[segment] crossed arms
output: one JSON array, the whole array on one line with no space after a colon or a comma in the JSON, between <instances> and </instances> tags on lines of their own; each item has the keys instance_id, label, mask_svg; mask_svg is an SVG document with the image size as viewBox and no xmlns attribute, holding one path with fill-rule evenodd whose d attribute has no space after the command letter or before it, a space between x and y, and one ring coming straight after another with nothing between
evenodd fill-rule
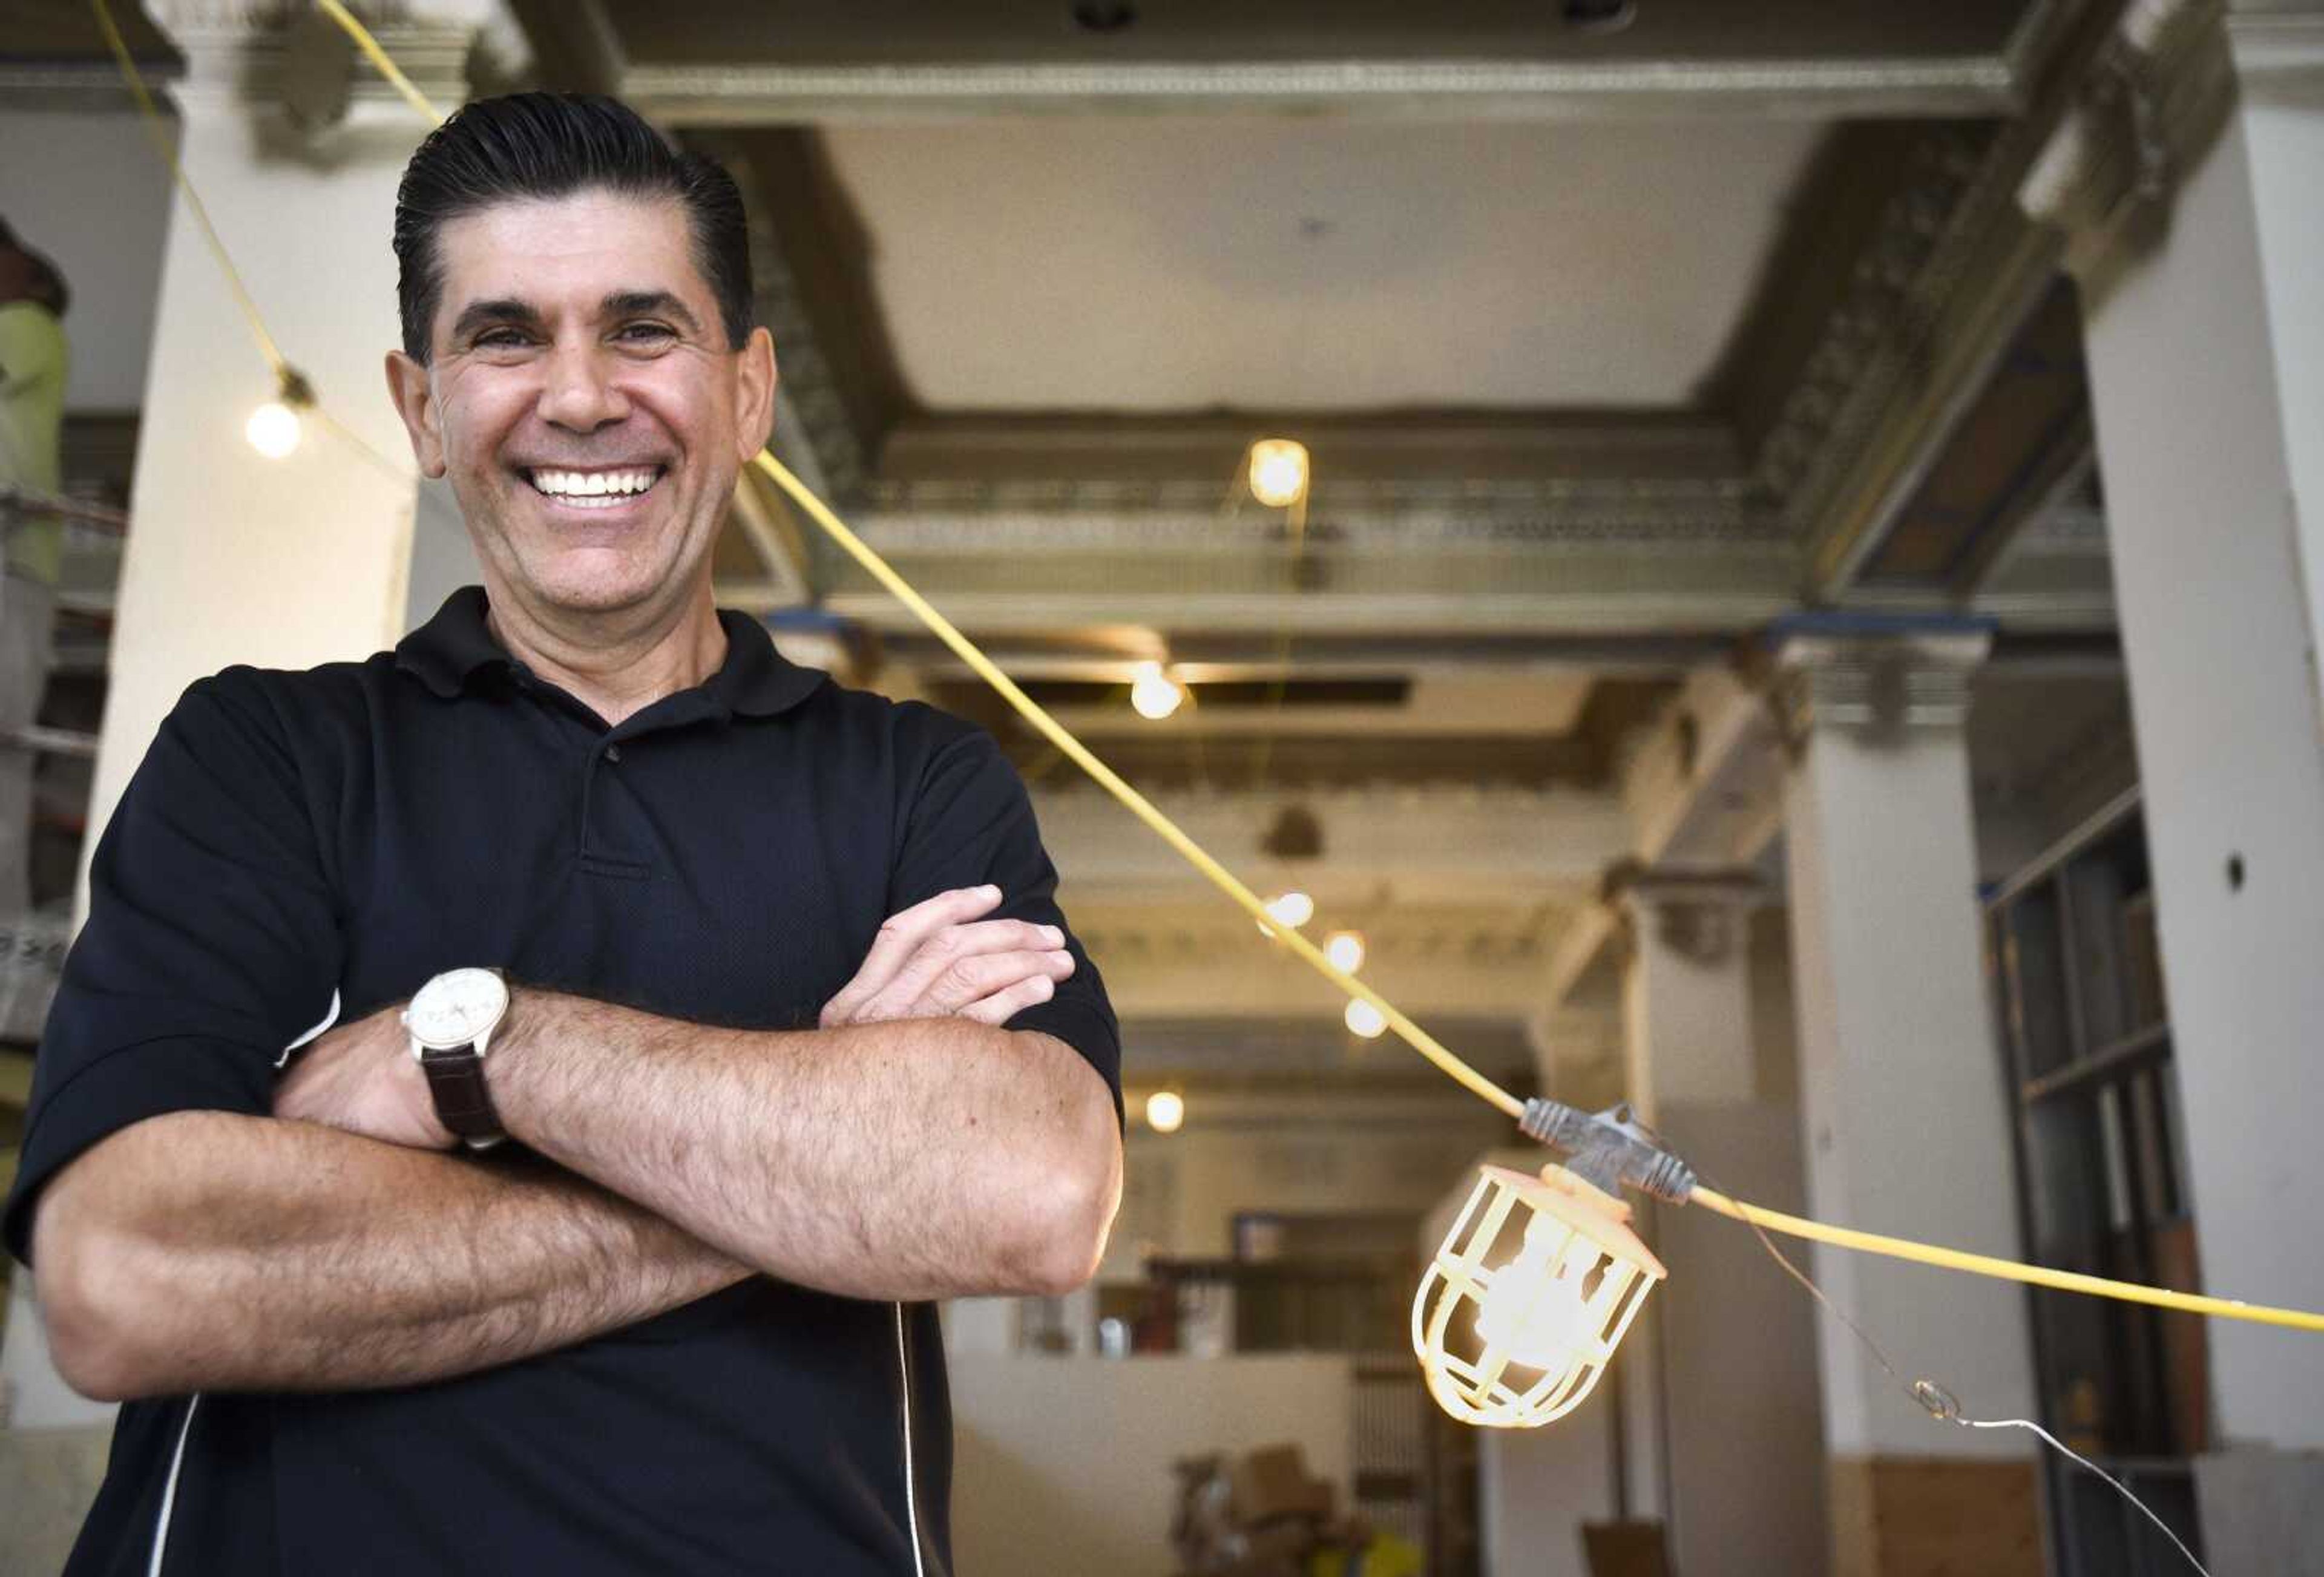
<instances>
[{"instance_id":1,"label":"crossed arms","mask_svg":"<svg viewBox=\"0 0 2324 1577\"><path fill-rule=\"evenodd\" d=\"M108 1400L208 1389L340 1389L423 1382L511 1361L632 1323L761 1273L848 1296L904 1300L1067 1290L1093 1273L1120 1195L1120 1141L1110 1091L1081 1056L1051 1036L998 1028L1072 969L1058 933L1015 920L981 920L1001 896L990 887L942 894L887 921L855 979L827 1004L816 1031L766 1032L711 1028L561 994L518 988L489 1059L494 1098L509 1133L547 1161L477 1163L453 1154L392 1009L322 1038L281 1083L272 1119L193 1111L151 1118L108 1137L60 1170L40 1197L34 1228L36 1278L59 1372L83 1393Z\"/></svg>"}]
</instances>

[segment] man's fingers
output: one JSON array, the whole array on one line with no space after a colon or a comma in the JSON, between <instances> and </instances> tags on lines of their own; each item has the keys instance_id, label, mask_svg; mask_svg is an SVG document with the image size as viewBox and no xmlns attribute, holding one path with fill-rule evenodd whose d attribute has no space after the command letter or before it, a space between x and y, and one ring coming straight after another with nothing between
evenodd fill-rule
<instances>
[{"instance_id":1,"label":"man's fingers","mask_svg":"<svg viewBox=\"0 0 2324 1577\"><path fill-rule=\"evenodd\" d=\"M986 920L948 927L927 937L913 955L874 996L893 1002L915 1002L930 996L944 973L969 958L1009 952L1043 952L1063 948L1065 938L1060 928L1015 920ZM988 993L980 990L957 1001L962 1003ZM996 979L990 990L1008 982Z\"/></svg>"},{"instance_id":2,"label":"man's fingers","mask_svg":"<svg viewBox=\"0 0 2324 1577\"><path fill-rule=\"evenodd\" d=\"M1029 978L1039 977L1054 982L1069 976L1074 967L1071 954L1062 949L955 954L921 984L902 979L866 1004L862 1016L879 1019L949 1015Z\"/></svg>"},{"instance_id":3,"label":"man's fingers","mask_svg":"<svg viewBox=\"0 0 2324 1577\"><path fill-rule=\"evenodd\" d=\"M821 1019L825 1026L850 1021L864 1002L888 987L926 941L946 927L964 924L990 912L1002 899L1000 888L990 885L945 891L886 919L854 977L825 1006Z\"/></svg>"},{"instance_id":4,"label":"man's fingers","mask_svg":"<svg viewBox=\"0 0 2324 1577\"><path fill-rule=\"evenodd\" d=\"M956 1015L994 1027L1001 1027L1010 1018L1028 1008L1048 1000L1054 995L1055 986L1049 974L1036 974L959 1010Z\"/></svg>"}]
</instances>

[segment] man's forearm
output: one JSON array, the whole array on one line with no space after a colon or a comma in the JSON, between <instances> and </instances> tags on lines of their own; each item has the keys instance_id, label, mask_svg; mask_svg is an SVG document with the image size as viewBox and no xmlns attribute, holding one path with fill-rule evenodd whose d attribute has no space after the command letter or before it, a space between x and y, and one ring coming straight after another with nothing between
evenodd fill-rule
<instances>
[{"instance_id":1,"label":"man's forearm","mask_svg":"<svg viewBox=\"0 0 2324 1577\"><path fill-rule=\"evenodd\" d=\"M385 1144L310 1124L204 1111L155 1117L113 1136L65 1168L40 1204L33 1254L39 1286L60 1370L81 1391L110 1399L210 1389L342 1389L424 1382L499 1365L632 1323L742 1280L748 1269L627 1200L535 1161L485 1163Z\"/></svg>"},{"instance_id":2,"label":"man's forearm","mask_svg":"<svg viewBox=\"0 0 2324 1577\"><path fill-rule=\"evenodd\" d=\"M495 1101L512 1135L760 1270L844 1296L908 1299L1064 1290L1090 1275L1120 1194L1117 1117L1103 1080L1070 1047L1045 1035L1001 1030L958 1018L909 1019L795 1034L710 1028L568 996L521 990L490 1060Z\"/></svg>"}]
</instances>

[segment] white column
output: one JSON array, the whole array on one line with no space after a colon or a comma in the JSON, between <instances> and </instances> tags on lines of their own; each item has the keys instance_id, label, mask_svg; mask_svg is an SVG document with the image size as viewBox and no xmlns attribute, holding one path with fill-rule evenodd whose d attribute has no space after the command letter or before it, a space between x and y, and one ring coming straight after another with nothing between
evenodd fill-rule
<instances>
[{"instance_id":1,"label":"white column","mask_svg":"<svg viewBox=\"0 0 2324 1577\"><path fill-rule=\"evenodd\" d=\"M171 92L181 115L180 161L285 357L310 381L328 421L309 419L300 448L282 461L262 458L243 436L247 415L275 394L273 375L182 197L172 208L147 381L91 822L102 825L162 717L189 682L235 662L293 668L370 655L401 633L417 481L405 436L386 393L383 356L400 343L391 240L395 184L427 124L362 68L344 121L309 136L296 130L277 100L281 35L251 23L254 7L210 0L165 0L152 10L188 58L187 77ZM407 23L383 35L427 91L447 105L465 96L455 73L472 25L463 21L432 28Z\"/></svg>"},{"instance_id":2,"label":"white column","mask_svg":"<svg viewBox=\"0 0 2324 1577\"><path fill-rule=\"evenodd\" d=\"M347 437L310 418L300 447L284 461L262 458L242 434L249 411L276 393L271 372L182 196L172 199L150 359L90 825L101 828L164 715L188 684L234 662L295 668L374 653L402 632L416 482L406 438L387 396L382 358L400 342L391 238L394 187L427 125L362 69L345 118L309 135L294 128L278 102L281 34L252 20L263 8L218 0L157 0L148 7L187 56L187 76L175 88L181 162L284 355L311 381L323 410ZM54 1378L19 1276L3 1363L20 1431L101 1424L112 1412L73 1397ZM432 23L407 22L382 34L424 89L448 105L466 96L457 73L480 15ZM450 0L429 10L482 12L474 0Z\"/></svg>"},{"instance_id":3,"label":"white column","mask_svg":"<svg viewBox=\"0 0 2324 1577\"><path fill-rule=\"evenodd\" d=\"M1827 1547L1814 1311L1747 1231L1702 1211L1655 1209L1650 1229L1671 1277L1621 1353L1632 1480L1642 1507L1665 1517L1676 1570L1716 1571L1744 1549L1765 1569L1809 1577L1824 1570ZM1748 872L1637 877L1621 894L1630 938L1623 996L1628 1098L1639 1114L1722 1189L1780 1210L1800 1209L1802 1168L1792 1080L1763 1076L1771 1056L1789 1056L1790 1047L1759 1047L1752 987L1751 915L1766 896Z\"/></svg>"},{"instance_id":4,"label":"white column","mask_svg":"<svg viewBox=\"0 0 2324 1577\"><path fill-rule=\"evenodd\" d=\"M1630 1103L1649 1124L1658 1123L1665 1102L1715 1105L1748 1102L1756 1098L1748 943L1748 917L1760 898L1754 878L1694 875L1639 877L1621 895L1629 923L1630 955L1624 987L1625 1046Z\"/></svg>"},{"instance_id":5,"label":"white column","mask_svg":"<svg viewBox=\"0 0 2324 1577\"><path fill-rule=\"evenodd\" d=\"M1794 633L1778 653L1789 689L1796 753L1786 783L1786 837L1809 1213L1823 1220L2013 1258L2019 1245L2006 1104L1983 978L1964 724L1969 676L1988 645L1985 632L1940 628L1874 635ZM1948 1387L1976 1416L2027 1416L2034 1401L2024 1293L2014 1286L1837 1250L1815 1251L1812 1269L1827 1292L1888 1349L1908 1380L1924 1376ZM1932 1420L1836 1321L1818 1324L1840 1571L1880 1570L1883 1556L1853 1557L1845 1546L1851 1530L1875 1529L1899 1459L2027 1456L2024 1435L1960 1429ZM2008 1543L1963 1545L1964 1570L2017 1570L2016 1565L1976 1565L2009 1546ZM2033 1536L2030 1482L2002 1474L2019 1491L2028 1555ZM2003 1532L1992 1526L1960 1530L1968 1541Z\"/></svg>"},{"instance_id":6,"label":"white column","mask_svg":"<svg viewBox=\"0 0 2324 1577\"><path fill-rule=\"evenodd\" d=\"M2319 733L2317 636L2324 622L2324 14L2255 19L2236 47L2240 97L2215 145L2184 176L2161 245L2123 267L2086 304L2088 352L2119 612L2131 687L2191 1196L2206 1289L2249 1300L2324 1310L2324 1257L2311 1224L2312 1156L2324 1088L2324 733ZM2324 1448L2324 1343L2316 1338L2223 1321L2208 1325L2216 1449L2239 1453L2200 1467L2206 1536L2218 1572L2324 1572L2324 1459L2286 1455Z\"/></svg>"}]
</instances>

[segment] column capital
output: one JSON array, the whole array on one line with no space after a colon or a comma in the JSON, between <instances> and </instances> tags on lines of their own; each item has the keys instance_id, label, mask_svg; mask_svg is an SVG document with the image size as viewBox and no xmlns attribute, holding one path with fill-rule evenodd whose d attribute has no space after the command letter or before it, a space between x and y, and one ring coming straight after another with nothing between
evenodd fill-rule
<instances>
[{"instance_id":1,"label":"column capital","mask_svg":"<svg viewBox=\"0 0 2324 1577\"><path fill-rule=\"evenodd\" d=\"M147 12L186 57L185 75L171 90L183 111L281 109L290 126L310 139L348 124L410 134L425 129L396 89L359 56L352 40L325 14L299 0L148 0ZM521 37L498 0L369 0L351 6L421 94L447 109L468 97L470 71L480 39L490 41L492 55L505 55L509 41ZM496 77L505 69L497 60L490 65Z\"/></svg>"},{"instance_id":2,"label":"column capital","mask_svg":"<svg viewBox=\"0 0 2324 1577\"><path fill-rule=\"evenodd\" d=\"M1885 632L1864 622L1836 622L1821 630L1806 622L1781 635L1775 650L1779 697L1790 735L1796 743L1820 728L1835 727L1871 734L1895 734L1915 729L1958 729L1967 721L1972 677L1991 650L1991 625L1960 619L1904 624Z\"/></svg>"},{"instance_id":3,"label":"column capital","mask_svg":"<svg viewBox=\"0 0 2324 1577\"><path fill-rule=\"evenodd\" d=\"M2181 182L2217 135L2235 101L2238 56L2231 51L2222 0L2134 0L2112 37L2098 51L2071 106L2062 115L2020 185L2017 202L2030 218L2062 233L2064 267L2080 281L2086 297L2101 296L2123 266L2158 238Z\"/></svg>"},{"instance_id":4,"label":"column capital","mask_svg":"<svg viewBox=\"0 0 2324 1577\"><path fill-rule=\"evenodd\" d=\"M1650 935L1655 945L1702 966L1723 964L1738 957L1749 912L1768 899L1766 885L1757 872L1747 868L1663 870L1642 870L1627 862L1609 869L1601 888L1629 928L1633 946L1641 935Z\"/></svg>"}]
</instances>

